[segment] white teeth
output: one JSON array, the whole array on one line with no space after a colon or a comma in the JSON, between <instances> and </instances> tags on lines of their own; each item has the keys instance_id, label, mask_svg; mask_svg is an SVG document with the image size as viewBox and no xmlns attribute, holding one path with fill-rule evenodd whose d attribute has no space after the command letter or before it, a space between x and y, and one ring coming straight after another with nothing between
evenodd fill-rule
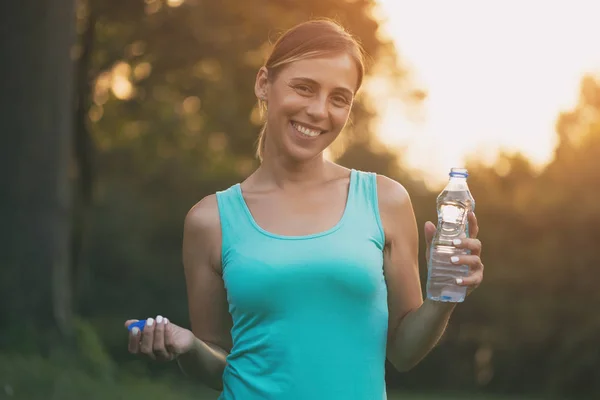
<instances>
[{"instance_id":1,"label":"white teeth","mask_svg":"<svg viewBox=\"0 0 600 400\"><path fill-rule=\"evenodd\" d=\"M292 125L296 130L305 135L311 137L315 137L317 136L322 132L310 129L295 123L292 123Z\"/></svg>"}]
</instances>

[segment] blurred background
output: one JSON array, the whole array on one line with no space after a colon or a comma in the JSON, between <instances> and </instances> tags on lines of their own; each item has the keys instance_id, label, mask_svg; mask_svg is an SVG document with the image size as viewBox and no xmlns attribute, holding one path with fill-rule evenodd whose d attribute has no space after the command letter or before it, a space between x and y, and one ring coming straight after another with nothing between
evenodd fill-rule
<instances>
[{"instance_id":1,"label":"blurred background","mask_svg":"<svg viewBox=\"0 0 600 400\"><path fill-rule=\"evenodd\" d=\"M22 0L4 3L0 15L2 89L0 95L2 130L0 152L0 399L215 399L219 395L185 378L174 363L161 364L128 355L125 319L163 315L180 325L189 326L181 256L182 224L187 211L202 197L242 180L258 165L254 153L260 120L253 91L254 78L272 43L282 31L311 17L330 17L342 23L362 41L371 58L368 78L353 111L352 122L327 155L345 166L382 173L399 180L411 194L419 225L436 218L435 199L447 179L448 168L466 165L480 223L486 273L483 285L458 307L440 344L413 370L401 374L388 367L389 399L600 399L600 336L598 246L600 235L600 49L600 5L592 0L541 2L494 1L296 0ZM421 242L422 284L426 274Z\"/></svg>"}]
</instances>

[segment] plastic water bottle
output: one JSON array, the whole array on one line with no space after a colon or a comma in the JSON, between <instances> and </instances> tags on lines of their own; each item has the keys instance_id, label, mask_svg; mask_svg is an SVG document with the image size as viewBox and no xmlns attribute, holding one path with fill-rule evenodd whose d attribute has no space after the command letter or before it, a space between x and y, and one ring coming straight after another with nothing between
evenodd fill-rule
<instances>
[{"instance_id":1,"label":"plastic water bottle","mask_svg":"<svg viewBox=\"0 0 600 400\"><path fill-rule=\"evenodd\" d=\"M437 230L432 241L430 249L428 266L427 297L432 300L446 302L463 302L466 296L466 287L456 284L456 279L467 276L469 270L467 265L459 265L451 262L451 257L468 254L468 250L456 248L453 243L454 239L468 237L468 213L474 210L475 203L467 184L468 173L466 169L460 168L452 168L449 174L450 178L446 186L437 198L437 209L438 219Z\"/></svg>"}]
</instances>

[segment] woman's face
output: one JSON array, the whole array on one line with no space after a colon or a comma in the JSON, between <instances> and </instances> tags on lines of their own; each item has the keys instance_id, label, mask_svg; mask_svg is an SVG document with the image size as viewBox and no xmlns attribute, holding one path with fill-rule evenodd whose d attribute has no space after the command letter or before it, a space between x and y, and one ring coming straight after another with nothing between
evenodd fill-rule
<instances>
[{"instance_id":1,"label":"woman's face","mask_svg":"<svg viewBox=\"0 0 600 400\"><path fill-rule=\"evenodd\" d=\"M256 93L259 98L263 98L267 104L267 131L265 153L275 152L296 161L305 161L320 155L338 136L347 122L359 80L359 71L353 58L346 54L340 54L296 61L284 66L274 78L269 79L266 70L262 69L258 74L256 86Z\"/></svg>"}]
</instances>

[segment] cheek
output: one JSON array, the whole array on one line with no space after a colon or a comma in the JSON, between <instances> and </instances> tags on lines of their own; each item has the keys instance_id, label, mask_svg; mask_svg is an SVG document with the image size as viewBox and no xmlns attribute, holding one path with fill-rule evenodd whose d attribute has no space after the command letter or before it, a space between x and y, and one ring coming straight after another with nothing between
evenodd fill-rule
<instances>
[{"instance_id":1,"label":"cheek","mask_svg":"<svg viewBox=\"0 0 600 400\"><path fill-rule=\"evenodd\" d=\"M336 108L330 112L331 118L333 122L336 126L339 129L343 128L347 122L349 118L350 113L350 109L348 108Z\"/></svg>"},{"instance_id":2,"label":"cheek","mask_svg":"<svg viewBox=\"0 0 600 400\"><path fill-rule=\"evenodd\" d=\"M272 98L268 107L267 113L268 119L272 122L277 124L283 119L287 118L294 113L294 111L298 109L298 107L294 101L288 96L280 96L282 97Z\"/></svg>"},{"instance_id":3,"label":"cheek","mask_svg":"<svg viewBox=\"0 0 600 400\"><path fill-rule=\"evenodd\" d=\"M282 96L279 100L279 108L282 113L289 114L295 114L307 107L308 103L308 99L293 93Z\"/></svg>"}]
</instances>

